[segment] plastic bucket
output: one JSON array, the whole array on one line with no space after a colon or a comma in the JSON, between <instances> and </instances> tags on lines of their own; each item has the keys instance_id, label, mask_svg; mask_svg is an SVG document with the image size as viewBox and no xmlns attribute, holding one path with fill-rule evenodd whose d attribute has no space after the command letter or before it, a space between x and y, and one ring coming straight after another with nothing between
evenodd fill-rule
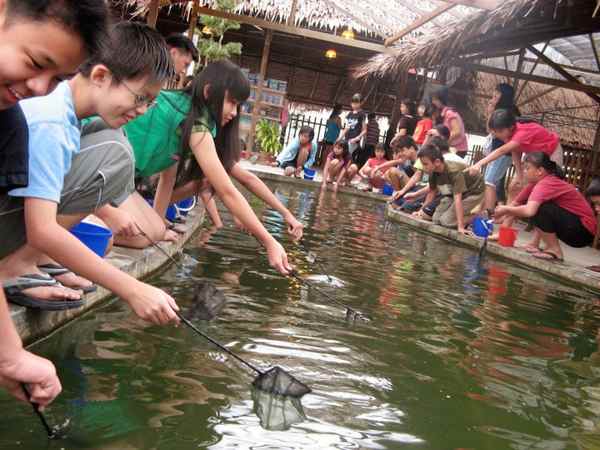
<instances>
[{"instance_id":1,"label":"plastic bucket","mask_svg":"<svg viewBox=\"0 0 600 450\"><path fill-rule=\"evenodd\" d=\"M313 180L315 176L316 172L315 170L305 168L303 172L304 176L304 179L309 180Z\"/></svg>"},{"instance_id":2,"label":"plastic bucket","mask_svg":"<svg viewBox=\"0 0 600 450\"><path fill-rule=\"evenodd\" d=\"M113 235L111 230L98 225L86 222L82 222L71 228L70 232L95 253L100 257L104 257L106 251L110 240Z\"/></svg>"},{"instance_id":3,"label":"plastic bucket","mask_svg":"<svg viewBox=\"0 0 600 450\"><path fill-rule=\"evenodd\" d=\"M473 224L473 233L479 237L486 238L492 233L493 229L493 220L485 220L480 217L475 217Z\"/></svg>"},{"instance_id":4,"label":"plastic bucket","mask_svg":"<svg viewBox=\"0 0 600 450\"><path fill-rule=\"evenodd\" d=\"M185 199L181 201L176 204L178 212L182 215L185 216L196 206L196 198L197 197L193 196L192 197Z\"/></svg>"},{"instance_id":5,"label":"plastic bucket","mask_svg":"<svg viewBox=\"0 0 600 450\"><path fill-rule=\"evenodd\" d=\"M517 238L518 230L508 227L501 226L499 232L499 237L498 242L501 246L508 247L513 247L515 243Z\"/></svg>"},{"instance_id":6,"label":"plastic bucket","mask_svg":"<svg viewBox=\"0 0 600 450\"><path fill-rule=\"evenodd\" d=\"M173 221L178 217L178 209L176 205L177 204L172 204L168 206L166 213L166 219L172 222ZM147 203L153 206L153 200L151 199L146 199Z\"/></svg>"},{"instance_id":7,"label":"plastic bucket","mask_svg":"<svg viewBox=\"0 0 600 450\"><path fill-rule=\"evenodd\" d=\"M393 186L390 186L392 185L385 183L387 184L384 184L382 191L383 194L387 196L391 196L392 195L394 191Z\"/></svg>"}]
</instances>

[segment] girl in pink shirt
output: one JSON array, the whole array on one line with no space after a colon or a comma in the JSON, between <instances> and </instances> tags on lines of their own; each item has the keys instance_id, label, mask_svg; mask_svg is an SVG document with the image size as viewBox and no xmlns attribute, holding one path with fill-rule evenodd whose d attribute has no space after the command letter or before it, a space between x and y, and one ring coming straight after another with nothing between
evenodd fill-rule
<instances>
[{"instance_id":1,"label":"girl in pink shirt","mask_svg":"<svg viewBox=\"0 0 600 450\"><path fill-rule=\"evenodd\" d=\"M349 144L345 141L339 141L334 144L332 152L328 155L323 173L322 187L325 188L327 183L334 182L334 190L337 190L337 186L345 184L346 177L351 161L349 150Z\"/></svg>"},{"instance_id":2,"label":"girl in pink shirt","mask_svg":"<svg viewBox=\"0 0 600 450\"><path fill-rule=\"evenodd\" d=\"M433 105L441 112L441 116L443 123L451 132L450 137L448 141L449 145L457 150L456 154L462 158L466 157L468 150L468 143L466 135L464 123L462 118L458 112L448 106L448 89L445 87L441 87L432 94L431 100Z\"/></svg>"},{"instance_id":3,"label":"girl in pink shirt","mask_svg":"<svg viewBox=\"0 0 600 450\"><path fill-rule=\"evenodd\" d=\"M580 248L590 245L593 241L597 226L595 214L590 205L582 194L572 185L563 180L562 170L549 157L546 152L534 152L526 155L524 167L525 178L530 184L524 188L510 206L499 206L495 212L495 218L507 217L506 223L510 224L514 218L530 218L535 228L533 241L524 248L538 259L563 261L563 255L559 240L573 247ZM544 250L540 249L540 244L544 244Z\"/></svg>"}]
</instances>

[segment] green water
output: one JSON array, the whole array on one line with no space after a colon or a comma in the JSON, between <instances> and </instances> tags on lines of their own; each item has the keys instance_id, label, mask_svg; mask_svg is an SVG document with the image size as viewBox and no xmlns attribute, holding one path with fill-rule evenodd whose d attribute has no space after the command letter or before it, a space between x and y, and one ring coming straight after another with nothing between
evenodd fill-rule
<instances>
[{"instance_id":1,"label":"green water","mask_svg":"<svg viewBox=\"0 0 600 450\"><path fill-rule=\"evenodd\" d=\"M490 258L479 263L475 252L386 221L382 204L284 185L271 185L307 225L305 249L291 244L278 215L258 204L254 205L272 233L280 237L301 273L330 274L346 282L342 288L323 287L340 300L370 315L370 323L346 323L344 310L292 280L281 278L271 269L255 241L230 226L213 234L205 231L189 244L181 260L185 270L172 267L152 281L170 291L183 307L189 306L194 288L201 280L211 280L227 293L230 302L216 321L197 325L259 367L282 366L312 387L313 393L302 398L305 419L286 430L266 430L267 418L259 419L251 390L252 375L187 329L150 326L135 318L119 300L81 319L34 347L36 351L56 362L65 390L46 414L54 424L72 418L68 439L48 444L43 431L28 407L1 396L0 449L166 449L352 449L596 449L600 448L600 355L597 342L600 319L598 296ZM307 249L318 255L316 264L306 260ZM301 414L288 404L288 418Z\"/></svg>"}]
</instances>

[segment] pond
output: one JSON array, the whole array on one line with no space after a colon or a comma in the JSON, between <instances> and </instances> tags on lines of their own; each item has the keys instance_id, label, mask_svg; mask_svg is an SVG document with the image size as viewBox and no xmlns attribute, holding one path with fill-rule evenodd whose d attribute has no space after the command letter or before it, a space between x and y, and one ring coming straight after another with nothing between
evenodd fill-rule
<instances>
[{"instance_id":1,"label":"pond","mask_svg":"<svg viewBox=\"0 0 600 450\"><path fill-rule=\"evenodd\" d=\"M35 351L55 361L65 389L46 414L54 424L71 418L68 438L49 443L30 408L1 395L0 449L238 449L600 449L600 355L598 348L600 309L597 296L490 257L480 261L476 252L385 220L384 205L370 200L283 184L270 185L307 226L303 245L292 244L279 215L252 199L253 205L272 233L282 240L300 274L329 275L339 284L331 286L327 277L320 277L322 294L271 270L257 242L230 225L216 232L206 229L189 243L181 260L183 267L172 266L151 281L172 293L184 309L190 306L196 285L209 280L225 293L229 302L215 321L195 322L201 329L260 368L280 365L314 390L303 398L301 404L262 397L251 389L253 374L183 326L163 328L146 324L134 317L128 308L118 300L79 319L34 347ZM367 314L371 321L347 321L345 309L329 301L329 296Z\"/></svg>"}]
</instances>

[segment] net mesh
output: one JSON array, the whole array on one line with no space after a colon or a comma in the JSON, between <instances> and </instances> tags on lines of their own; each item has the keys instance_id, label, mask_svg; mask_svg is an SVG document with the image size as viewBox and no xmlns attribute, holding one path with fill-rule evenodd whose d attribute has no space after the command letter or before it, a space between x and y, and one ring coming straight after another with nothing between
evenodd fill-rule
<instances>
[{"instance_id":1,"label":"net mesh","mask_svg":"<svg viewBox=\"0 0 600 450\"><path fill-rule=\"evenodd\" d=\"M227 299L225 295L211 283L205 282L198 286L195 291L192 305L185 316L190 320L204 320L208 321L213 319L218 316L218 315L226 305Z\"/></svg>"},{"instance_id":2,"label":"net mesh","mask_svg":"<svg viewBox=\"0 0 600 450\"><path fill-rule=\"evenodd\" d=\"M308 386L301 382L281 368L279 367L274 367L257 377L253 382L253 386L261 391L273 394L292 397L299 398L311 392L311 390Z\"/></svg>"}]
</instances>

